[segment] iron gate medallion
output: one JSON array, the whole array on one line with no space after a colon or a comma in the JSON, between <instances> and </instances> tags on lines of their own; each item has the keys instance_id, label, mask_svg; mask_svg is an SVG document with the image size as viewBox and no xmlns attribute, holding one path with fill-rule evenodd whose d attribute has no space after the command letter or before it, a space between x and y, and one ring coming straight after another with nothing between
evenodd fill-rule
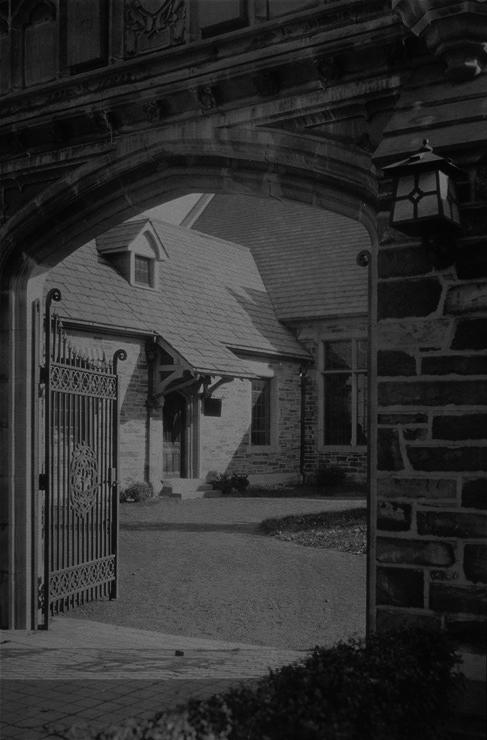
<instances>
[{"instance_id":1,"label":"iron gate medallion","mask_svg":"<svg viewBox=\"0 0 487 740\"><path fill-rule=\"evenodd\" d=\"M70 498L73 508L79 516L84 517L94 504L97 490L99 485L98 478L98 471L96 457L94 450L84 442L76 444L71 457L69 476L70 488Z\"/></svg>"}]
</instances>

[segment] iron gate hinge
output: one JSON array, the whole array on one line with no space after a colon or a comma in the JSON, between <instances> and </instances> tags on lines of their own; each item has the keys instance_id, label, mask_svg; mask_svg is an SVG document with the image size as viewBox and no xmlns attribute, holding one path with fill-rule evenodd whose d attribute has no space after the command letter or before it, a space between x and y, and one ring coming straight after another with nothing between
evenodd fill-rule
<instances>
[{"instance_id":1,"label":"iron gate hinge","mask_svg":"<svg viewBox=\"0 0 487 740\"><path fill-rule=\"evenodd\" d=\"M40 366L39 371L39 380L40 384L45 384L47 379L47 368L44 366Z\"/></svg>"},{"instance_id":2,"label":"iron gate hinge","mask_svg":"<svg viewBox=\"0 0 487 740\"><path fill-rule=\"evenodd\" d=\"M45 491L47 490L48 479L47 474L43 473L39 474L39 489Z\"/></svg>"},{"instance_id":3,"label":"iron gate hinge","mask_svg":"<svg viewBox=\"0 0 487 740\"><path fill-rule=\"evenodd\" d=\"M117 468L113 467L110 467L108 471L109 483L109 485L114 486L118 485L117 474Z\"/></svg>"}]
</instances>

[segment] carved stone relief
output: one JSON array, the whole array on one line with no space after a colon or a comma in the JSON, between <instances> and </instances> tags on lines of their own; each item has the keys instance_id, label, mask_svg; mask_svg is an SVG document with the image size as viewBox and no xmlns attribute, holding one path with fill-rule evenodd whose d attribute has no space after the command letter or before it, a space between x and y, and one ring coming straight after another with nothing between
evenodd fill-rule
<instances>
[{"instance_id":1,"label":"carved stone relief","mask_svg":"<svg viewBox=\"0 0 487 740\"><path fill-rule=\"evenodd\" d=\"M332 83L336 82L342 74L342 68L338 58L334 56L328 57L321 57L313 59L317 74L323 88L327 88Z\"/></svg>"},{"instance_id":2,"label":"carved stone relief","mask_svg":"<svg viewBox=\"0 0 487 740\"><path fill-rule=\"evenodd\" d=\"M148 121L155 122L160 121L168 114L169 110L169 106L168 102L164 99L151 99L144 103L143 108L146 117Z\"/></svg>"},{"instance_id":3,"label":"carved stone relief","mask_svg":"<svg viewBox=\"0 0 487 740\"><path fill-rule=\"evenodd\" d=\"M393 0L392 7L405 27L424 41L430 51L445 62L447 75L453 82L460 82L475 77L487 66L487 4L483 2L470 2L466 0L448 5L442 0Z\"/></svg>"},{"instance_id":4,"label":"carved stone relief","mask_svg":"<svg viewBox=\"0 0 487 740\"><path fill-rule=\"evenodd\" d=\"M125 51L128 56L133 56L184 43L185 39L186 7L185 0L125 0Z\"/></svg>"},{"instance_id":5,"label":"carved stone relief","mask_svg":"<svg viewBox=\"0 0 487 740\"><path fill-rule=\"evenodd\" d=\"M198 102L202 111L209 111L217 107L217 103L216 96L216 92L214 87L210 85L206 85L197 89L196 92Z\"/></svg>"}]
</instances>

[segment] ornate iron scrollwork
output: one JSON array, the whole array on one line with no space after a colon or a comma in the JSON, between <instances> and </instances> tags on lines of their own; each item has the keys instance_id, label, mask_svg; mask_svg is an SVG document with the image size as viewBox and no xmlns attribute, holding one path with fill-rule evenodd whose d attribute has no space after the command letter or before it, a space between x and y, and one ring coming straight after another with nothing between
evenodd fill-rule
<instances>
[{"instance_id":1,"label":"ornate iron scrollwork","mask_svg":"<svg viewBox=\"0 0 487 740\"><path fill-rule=\"evenodd\" d=\"M74 510L79 516L84 517L94 504L99 483L98 469L95 452L89 445L83 442L76 445L72 453L69 472L70 494L70 499Z\"/></svg>"}]
</instances>

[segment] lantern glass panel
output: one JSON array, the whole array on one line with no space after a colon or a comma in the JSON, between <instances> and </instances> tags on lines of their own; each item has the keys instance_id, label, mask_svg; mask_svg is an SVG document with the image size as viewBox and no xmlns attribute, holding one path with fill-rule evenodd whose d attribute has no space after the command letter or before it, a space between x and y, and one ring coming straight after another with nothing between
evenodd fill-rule
<instances>
[{"instance_id":1,"label":"lantern glass panel","mask_svg":"<svg viewBox=\"0 0 487 740\"><path fill-rule=\"evenodd\" d=\"M408 199L398 200L394 205L392 219L392 223L397 223L414 218L414 207L412 202Z\"/></svg>"},{"instance_id":2,"label":"lantern glass panel","mask_svg":"<svg viewBox=\"0 0 487 740\"><path fill-rule=\"evenodd\" d=\"M396 197L402 197L406 196L414 189L415 185L415 181L413 175L407 175L400 178L397 185Z\"/></svg>"},{"instance_id":3,"label":"lantern glass panel","mask_svg":"<svg viewBox=\"0 0 487 740\"><path fill-rule=\"evenodd\" d=\"M418 186L423 192L428 193L436 192L437 188L436 173L430 171L421 173L418 178Z\"/></svg>"},{"instance_id":4,"label":"lantern glass panel","mask_svg":"<svg viewBox=\"0 0 487 740\"><path fill-rule=\"evenodd\" d=\"M453 220L456 224L460 224L460 219L459 210L457 205L455 201L450 201L452 222Z\"/></svg>"},{"instance_id":5,"label":"lantern glass panel","mask_svg":"<svg viewBox=\"0 0 487 740\"><path fill-rule=\"evenodd\" d=\"M448 197L449 187L449 178L447 174L443 172L438 172L439 186L439 191L441 199L444 200Z\"/></svg>"},{"instance_id":6,"label":"lantern glass panel","mask_svg":"<svg viewBox=\"0 0 487 740\"><path fill-rule=\"evenodd\" d=\"M436 217L440 212L439 203L436 194L426 195L419 200L417 206L417 217L419 218Z\"/></svg>"}]
</instances>

